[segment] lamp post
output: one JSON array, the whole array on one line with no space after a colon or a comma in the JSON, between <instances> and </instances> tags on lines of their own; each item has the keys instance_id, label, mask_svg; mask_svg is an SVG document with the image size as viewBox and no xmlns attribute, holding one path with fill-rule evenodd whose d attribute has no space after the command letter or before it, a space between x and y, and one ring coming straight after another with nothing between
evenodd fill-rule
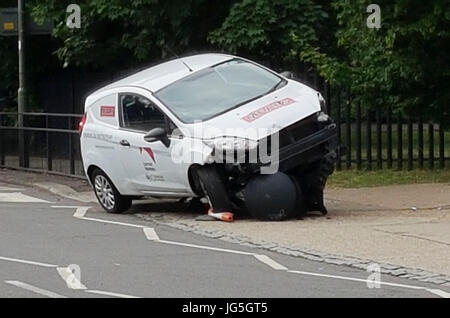
<instances>
[{"instance_id":1,"label":"lamp post","mask_svg":"<svg viewBox=\"0 0 450 318\"><path fill-rule=\"evenodd\" d=\"M19 154L19 163L20 167L27 167L28 165L25 154L25 135L22 129L24 125L23 114L26 110L26 70L25 60L26 44L26 22L25 13L24 0L18 0L18 37L19 71L19 78L18 101L18 122L19 132L18 136Z\"/></svg>"}]
</instances>

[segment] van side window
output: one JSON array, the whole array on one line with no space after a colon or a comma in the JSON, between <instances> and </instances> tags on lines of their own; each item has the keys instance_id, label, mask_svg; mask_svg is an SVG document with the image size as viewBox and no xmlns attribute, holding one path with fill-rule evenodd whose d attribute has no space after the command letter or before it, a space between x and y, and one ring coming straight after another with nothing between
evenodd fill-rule
<instances>
[{"instance_id":1,"label":"van side window","mask_svg":"<svg viewBox=\"0 0 450 318\"><path fill-rule=\"evenodd\" d=\"M141 96L129 94L129 95L120 95L120 102L122 109L122 124L123 128L147 132L155 128L166 128L165 115L149 100Z\"/></svg>"}]
</instances>

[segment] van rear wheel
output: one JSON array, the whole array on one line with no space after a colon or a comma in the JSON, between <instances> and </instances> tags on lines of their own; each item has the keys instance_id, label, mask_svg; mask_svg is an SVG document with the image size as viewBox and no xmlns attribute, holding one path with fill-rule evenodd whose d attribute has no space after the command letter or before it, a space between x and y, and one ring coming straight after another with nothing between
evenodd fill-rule
<instances>
[{"instance_id":1,"label":"van rear wheel","mask_svg":"<svg viewBox=\"0 0 450 318\"><path fill-rule=\"evenodd\" d=\"M127 210L131 207L132 202L131 198L126 196L122 196L117 190L114 185L105 173L99 169L93 171L91 178L95 194L101 206L109 213L119 213L123 212Z\"/></svg>"}]
</instances>

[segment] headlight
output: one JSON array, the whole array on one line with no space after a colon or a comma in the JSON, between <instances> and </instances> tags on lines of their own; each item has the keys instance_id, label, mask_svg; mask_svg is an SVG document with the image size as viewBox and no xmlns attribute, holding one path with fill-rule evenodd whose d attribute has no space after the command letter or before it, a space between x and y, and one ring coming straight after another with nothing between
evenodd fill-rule
<instances>
[{"instance_id":1,"label":"headlight","mask_svg":"<svg viewBox=\"0 0 450 318\"><path fill-rule=\"evenodd\" d=\"M258 144L258 141L243 138L231 137L222 137L218 138L209 140L204 140L204 143L213 148L219 151L234 151L251 150L257 148Z\"/></svg>"}]
</instances>

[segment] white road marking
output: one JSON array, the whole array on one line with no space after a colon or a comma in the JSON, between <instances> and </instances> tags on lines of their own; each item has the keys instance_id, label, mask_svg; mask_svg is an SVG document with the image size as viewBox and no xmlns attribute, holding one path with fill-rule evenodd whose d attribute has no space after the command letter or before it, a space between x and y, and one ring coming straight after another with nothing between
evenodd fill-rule
<instances>
[{"instance_id":1,"label":"white road marking","mask_svg":"<svg viewBox=\"0 0 450 318\"><path fill-rule=\"evenodd\" d=\"M66 283L68 288L70 289L77 290L85 290L88 288L87 287L83 285L73 273L70 268L64 267L58 267L57 270L58 273L63 279Z\"/></svg>"},{"instance_id":2,"label":"white road marking","mask_svg":"<svg viewBox=\"0 0 450 318\"><path fill-rule=\"evenodd\" d=\"M352 281L367 283L367 279L363 279L350 277L342 276L327 274L309 272L299 271L289 270L288 272L302 275L319 277L336 279ZM408 285L392 283L384 282L380 282L380 285L384 285L398 287L414 289L425 289L424 287Z\"/></svg>"},{"instance_id":3,"label":"white road marking","mask_svg":"<svg viewBox=\"0 0 450 318\"><path fill-rule=\"evenodd\" d=\"M5 261L19 263L37 266L49 268L55 268L59 266L57 265L55 265L38 262L25 260L13 258L4 257L0 257L0 262L1 260Z\"/></svg>"},{"instance_id":4,"label":"white road marking","mask_svg":"<svg viewBox=\"0 0 450 318\"><path fill-rule=\"evenodd\" d=\"M77 208L74 217L85 220L108 224L118 225L137 228L142 228L148 240L170 245L182 246L187 247L235 254L253 256L258 260L276 270L288 271L290 273L327 278L337 279L360 282L367 283L367 279L361 279L350 277L341 276L299 271L293 271L275 261L266 255L252 253L236 250L218 248L193 244L171 241L160 240L154 229L141 225L119 222L93 218L84 217L90 207L52 206L55 208ZM430 289L425 287L392 283L384 282L379 282L382 285L420 290L424 290L444 298L449 298L450 294L439 289ZM119 295L126 296L128 295L98 291L85 291L88 292L120 297Z\"/></svg>"},{"instance_id":5,"label":"white road marking","mask_svg":"<svg viewBox=\"0 0 450 318\"><path fill-rule=\"evenodd\" d=\"M97 290L86 290L85 292L93 294L96 294L109 296L121 298L142 298L140 297L134 296L118 293L109 292Z\"/></svg>"},{"instance_id":6,"label":"white road marking","mask_svg":"<svg viewBox=\"0 0 450 318\"><path fill-rule=\"evenodd\" d=\"M439 296L442 298L450 298L450 293L448 293L444 291L437 289L425 289L429 292Z\"/></svg>"},{"instance_id":7,"label":"white road marking","mask_svg":"<svg viewBox=\"0 0 450 318\"><path fill-rule=\"evenodd\" d=\"M140 225L128 223L113 221L101 219L86 217L85 216L90 207L75 207L76 211L73 217L84 220L97 222L106 224L110 224L124 226L143 229L151 230L155 231L153 229L143 225ZM73 207L62 207L52 206L55 208L75 208ZM155 233L155 234L157 238L156 231Z\"/></svg>"},{"instance_id":8,"label":"white road marking","mask_svg":"<svg viewBox=\"0 0 450 318\"><path fill-rule=\"evenodd\" d=\"M89 208L90 207L78 207L76 210L75 214L73 216L76 218L83 218L87 212Z\"/></svg>"},{"instance_id":9,"label":"white road marking","mask_svg":"<svg viewBox=\"0 0 450 318\"><path fill-rule=\"evenodd\" d=\"M159 240L158 242L165 244L182 246L200 249L216 251L243 255L254 255L254 253L250 253L236 250L225 249L212 247L199 245L171 241Z\"/></svg>"},{"instance_id":10,"label":"white road marking","mask_svg":"<svg viewBox=\"0 0 450 318\"><path fill-rule=\"evenodd\" d=\"M124 226L138 228L142 228L140 229L146 228L146 226L133 224L125 223L121 222L111 221L100 219L85 217L79 217L79 219L90 221L92 221L107 224L119 225Z\"/></svg>"},{"instance_id":11,"label":"white road marking","mask_svg":"<svg viewBox=\"0 0 450 318\"><path fill-rule=\"evenodd\" d=\"M83 207L77 206L59 206L55 205L53 206L52 207L52 208L67 209L74 209L81 208Z\"/></svg>"},{"instance_id":12,"label":"white road marking","mask_svg":"<svg viewBox=\"0 0 450 318\"><path fill-rule=\"evenodd\" d=\"M31 285L18 281L5 281L5 283L11 285L30 291L47 297L52 298L68 298L65 296L63 296L53 292L40 288Z\"/></svg>"},{"instance_id":13,"label":"white road marking","mask_svg":"<svg viewBox=\"0 0 450 318\"><path fill-rule=\"evenodd\" d=\"M44 200L25 195L19 192L14 192L12 193L0 193L0 202L24 203L51 203L48 201Z\"/></svg>"},{"instance_id":14,"label":"white road marking","mask_svg":"<svg viewBox=\"0 0 450 318\"><path fill-rule=\"evenodd\" d=\"M441 290L437 289L430 289L425 287L419 286L401 284L395 283L383 282L379 282L380 285L382 285L402 288L420 290L425 290L429 292L444 298L449 298L450 294ZM293 273L303 275L319 277L336 279L352 281L359 282L367 283L367 279L362 279L350 277L341 276L326 274L315 273L311 272L297 271L288 270L289 273Z\"/></svg>"},{"instance_id":15,"label":"white road marking","mask_svg":"<svg viewBox=\"0 0 450 318\"><path fill-rule=\"evenodd\" d=\"M147 227L143 229L144 233L148 240L153 241L158 241L160 240L159 237L153 228L152 228Z\"/></svg>"},{"instance_id":16,"label":"white road marking","mask_svg":"<svg viewBox=\"0 0 450 318\"><path fill-rule=\"evenodd\" d=\"M277 270L282 270L286 271L289 269L284 266L278 263L266 255L254 255L254 257L263 263L271 267L272 269Z\"/></svg>"}]
</instances>

